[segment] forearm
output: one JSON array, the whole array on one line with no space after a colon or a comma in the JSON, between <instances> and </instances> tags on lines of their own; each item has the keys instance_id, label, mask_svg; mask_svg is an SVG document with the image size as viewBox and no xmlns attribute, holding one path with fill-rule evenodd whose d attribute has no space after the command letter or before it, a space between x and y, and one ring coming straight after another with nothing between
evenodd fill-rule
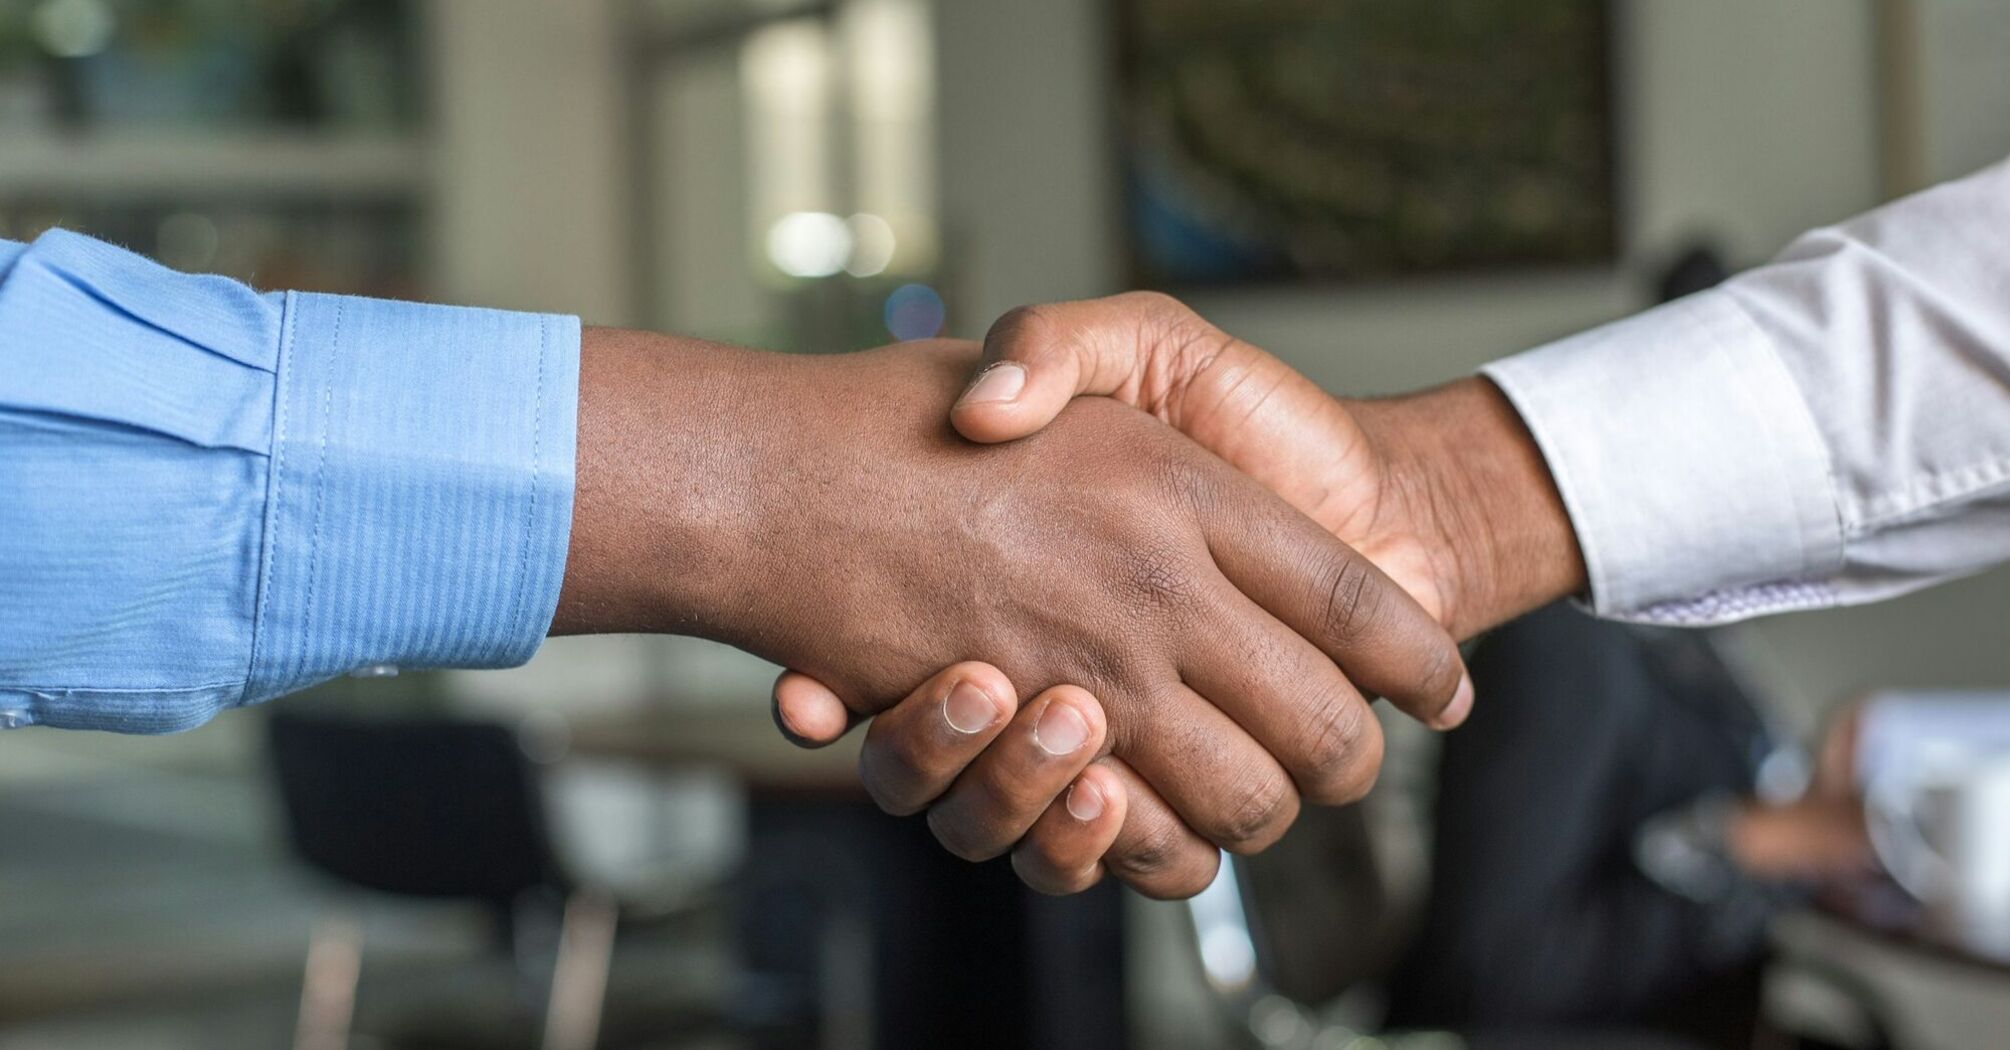
<instances>
[{"instance_id":1,"label":"forearm","mask_svg":"<svg viewBox=\"0 0 2010 1050\"><path fill-rule=\"evenodd\" d=\"M1584 592L1586 571L1575 533L1548 465L1520 416L1491 381L1472 377L1408 396L1352 402L1348 406L1376 448L1403 513L1434 555L1434 567L1445 597L1444 618L1456 637L1466 637L1564 596Z\"/></svg>"}]
</instances>

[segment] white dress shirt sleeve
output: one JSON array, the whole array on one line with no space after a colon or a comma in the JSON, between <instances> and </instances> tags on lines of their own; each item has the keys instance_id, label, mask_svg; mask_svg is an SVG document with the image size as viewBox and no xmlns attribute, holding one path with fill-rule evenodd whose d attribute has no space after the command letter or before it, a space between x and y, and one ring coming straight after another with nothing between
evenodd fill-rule
<instances>
[{"instance_id":1,"label":"white dress shirt sleeve","mask_svg":"<svg viewBox=\"0 0 2010 1050\"><path fill-rule=\"evenodd\" d=\"M1720 623L1769 612L1876 601L2010 559L2010 162L1797 239L1778 259L1717 288L1484 368L1524 417L1551 467L1584 552L1594 612L1610 617L1668 624Z\"/></svg>"}]
</instances>

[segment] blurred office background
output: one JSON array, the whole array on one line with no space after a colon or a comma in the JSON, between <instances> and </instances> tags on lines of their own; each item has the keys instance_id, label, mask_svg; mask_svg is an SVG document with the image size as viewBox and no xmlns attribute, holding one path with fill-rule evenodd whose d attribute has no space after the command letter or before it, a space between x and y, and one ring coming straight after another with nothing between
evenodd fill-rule
<instances>
[{"instance_id":1,"label":"blurred office background","mask_svg":"<svg viewBox=\"0 0 2010 1050\"><path fill-rule=\"evenodd\" d=\"M1703 247L1732 271L1761 262L1799 232L2010 155L2010 8L1994 0L1722 0L1247 4L1124 0L0 0L0 236L25 240L57 224L113 239L182 269L229 273L257 284L525 308L802 352L842 351L943 332L975 338L1005 308L1156 283L1338 392L1409 389L1649 305L1670 265ZM1247 916L1102 892L1075 903L1031 900L998 864L972 874L933 853L918 822L878 817L847 787L849 752L794 753L767 723L768 665L683 638L556 640L522 670L349 680L173 738L0 733L0 1049L331 1046L299 1018L344 1015L345 974L361 960L349 1046L536 1045L549 1027L563 1046L571 1005L549 1020L554 965L592 989L600 933L614 937L603 1046L874 1046L981 1020L967 1046L1369 1046L1378 1008L1345 986L1250 996L1249 962L1276 947L1234 932ZM1770 620L1738 631L1744 679L1788 735L1810 736L1843 698L1870 686L2010 688L2010 578L1996 572L1878 607ZM387 751L342 735L352 724L444 733L427 746L462 763L403 789L433 795L475 782L522 805L476 808L510 844L430 859L371 856L372 834L330 816L385 785L343 785L342 747ZM1870 962L1900 1046L1989 1046L2010 1022L2010 999L1987 977L1902 953ZM1378 877L1412 899L1425 880L1433 742L1392 726L1397 747L1365 819ZM1349 1026L1319 1028L1320 995L1340 1001ZM1373 909L1331 918L1363 932L1387 917ZM501 729L471 741L447 731L465 723Z\"/></svg>"}]
</instances>

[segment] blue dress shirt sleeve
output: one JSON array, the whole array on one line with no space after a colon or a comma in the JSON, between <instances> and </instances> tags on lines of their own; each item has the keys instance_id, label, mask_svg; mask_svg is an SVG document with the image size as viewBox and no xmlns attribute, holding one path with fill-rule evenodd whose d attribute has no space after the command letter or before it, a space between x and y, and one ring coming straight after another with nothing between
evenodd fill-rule
<instances>
[{"instance_id":1,"label":"blue dress shirt sleeve","mask_svg":"<svg viewBox=\"0 0 2010 1050\"><path fill-rule=\"evenodd\" d=\"M555 610L571 525L579 348L578 319L300 293L261 294L223 277L184 275L84 236L56 230L25 246L0 241L0 722L152 733L191 728L226 708L266 700L363 666L498 667L525 662L538 648Z\"/></svg>"}]
</instances>

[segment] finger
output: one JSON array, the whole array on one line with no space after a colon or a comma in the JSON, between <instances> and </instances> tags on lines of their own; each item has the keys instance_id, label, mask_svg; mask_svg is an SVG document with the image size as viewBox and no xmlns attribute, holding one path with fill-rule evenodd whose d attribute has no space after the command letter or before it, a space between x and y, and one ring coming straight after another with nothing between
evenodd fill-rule
<instances>
[{"instance_id":1,"label":"finger","mask_svg":"<svg viewBox=\"0 0 2010 1050\"><path fill-rule=\"evenodd\" d=\"M824 747L839 740L863 719L851 710L833 690L807 675L789 669L778 676L772 694L772 711L777 726L790 741L800 747L811 749Z\"/></svg>"},{"instance_id":2,"label":"finger","mask_svg":"<svg viewBox=\"0 0 2010 1050\"><path fill-rule=\"evenodd\" d=\"M1106 761L1091 764L1033 825L1012 852L1012 865L1023 882L1040 893L1062 895L1081 892L1100 882L1106 871L1102 856L1113 846L1124 824L1127 800L1121 779L1105 765Z\"/></svg>"},{"instance_id":3,"label":"finger","mask_svg":"<svg viewBox=\"0 0 2010 1050\"><path fill-rule=\"evenodd\" d=\"M1011 849L1099 753L1105 734L1104 711L1091 695L1075 686L1052 687L1023 707L1010 726L974 760L929 812L928 821L938 840L953 853L968 860L987 860Z\"/></svg>"},{"instance_id":4,"label":"finger","mask_svg":"<svg viewBox=\"0 0 2010 1050\"><path fill-rule=\"evenodd\" d=\"M1160 418L1309 514L1335 496L1326 482L1335 448L1325 441L1307 442L1307 434L1343 435L1359 432L1341 402L1277 358L1225 333L1178 300L1157 292L1134 292L1097 299L1022 307L1001 316L987 334L980 368L951 414L953 424L965 438L985 444L1017 439L1046 427L1074 396L1107 395Z\"/></svg>"},{"instance_id":5,"label":"finger","mask_svg":"<svg viewBox=\"0 0 2010 1050\"><path fill-rule=\"evenodd\" d=\"M951 412L952 422L967 439L988 443L1016 439L1040 430L1077 395L1106 395L1152 412L1159 397L1179 388L1192 373L1235 342L1175 300L1158 293L1136 292L1097 299L1022 307L1005 313L987 332L982 367Z\"/></svg>"},{"instance_id":6,"label":"finger","mask_svg":"<svg viewBox=\"0 0 2010 1050\"><path fill-rule=\"evenodd\" d=\"M899 703L874 717L860 754L860 776L868 793L883 810L894 815L910 815L932 804L1005 727L1016 706L1016 693L1006 675L986 663L966 662L941 671Z\"/></svg>"},{"instance_id":7,"label":"finger","mask_svg":"<svg viewBox=\"0 0 2010 1050\"><path fill-rule=\"evenodd\" d=\"M1365 698L1328 656L1232 587L1222 586L1212 600L1217 610L1184 646L1178 669L1191 688L1214 703L1269 752L1290 775L1303 797L1320 804L1335 805L1357 801L1373 786L1381 763L1384 743L1380 725Z\"/></svg>"},{"instance_id":8,"label":"finger","mask_svg":"<svg viewBox=\"0 0 2010 1050\"><path fill-rule=\"evenodd\" d=\"M1456 643L1437 620L1370 561L1249 479L1233 475L1224 465L1223 489L1200 500L1209 547L1220 570L1240 591L1325 653L1360 689L1386 697L1401 710L1437 729L1459 725L1469 713L1474 693Z\"/></svg>"},{"instance_id":9,"label":"finger","mask_svg":"<svg viewBox=\"0 0 2010 1050\"><path fill-rule=\"evenodd\" d=\"M1189 829L1217 847L1240 853L1256 853L1279 839L1295 819L1301 802L1293 780L1270 752L1215 704L1177 681L1162 688L1148 700L1149 709L1120 720L1115 751L1174 810Z\"/></svg>"},{"instance_id":10,"label":"finger","mask_svg":"<svg viewBox=\"0 0 2010 1050\"><path fill-rule=\"evenodd\" d=\"M1161 796L1138 773L1121 760L1111 756L1098 765L1111 771L1128 799L1123 824L1112 847L1103 856L1107 870L1141 894L1157 899L1179 899L1194 896L1213 882L1221 859L1221 851L1200 837L1176 815Z\"/></svg>"}]
</instances>

